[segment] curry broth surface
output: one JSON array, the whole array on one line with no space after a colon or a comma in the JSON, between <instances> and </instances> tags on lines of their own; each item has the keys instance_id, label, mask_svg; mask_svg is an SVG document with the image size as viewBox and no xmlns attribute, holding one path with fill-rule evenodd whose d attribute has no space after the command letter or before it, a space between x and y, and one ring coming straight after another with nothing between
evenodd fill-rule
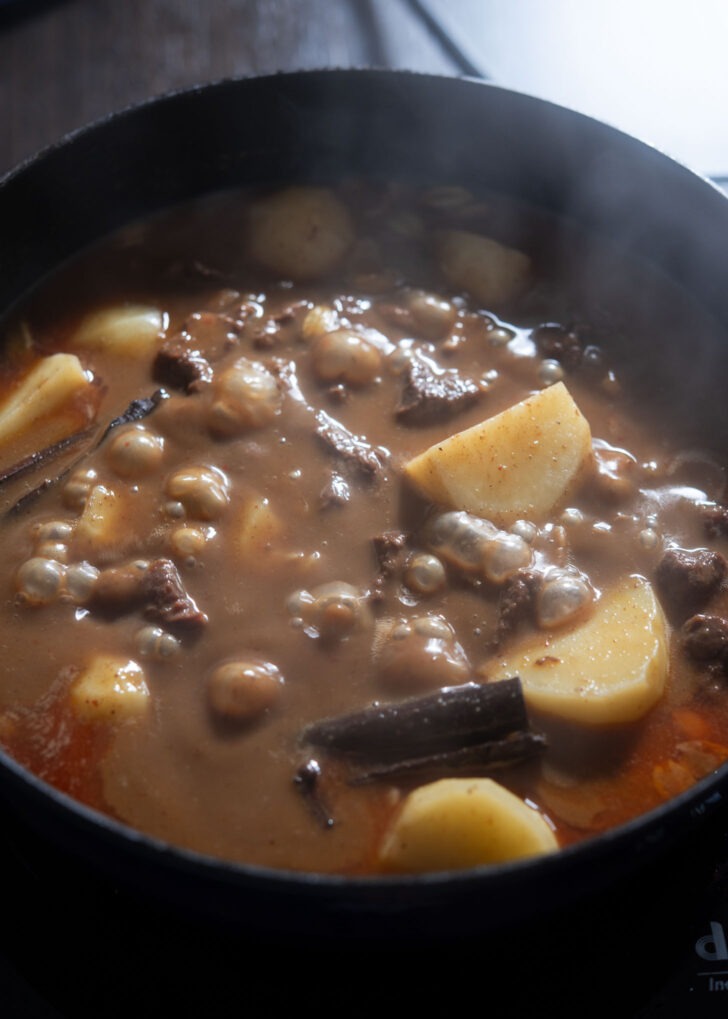
<instances>
[{"instance_id":1,"label":"curry broth surface","mask_svg":"<svg viewBox=\"0 0 728 1019\"><path fill-rule=\"evenodd\" d=\"M350 787L340 762L325 761L319 791L334 825L323 826L294 779L307 754L298 737L308 722L433 689L429 684L393 689L381 680L371 654L377 620L435 614L449 621L475 675L493 642L499 619L499 588L449 572L445 587L431 595L414 592L403 579L403 558L382 580L372 539L388 532L405 534L413 551L432 508L403 482L402 465L430 445L543 389L543 355L533 337L540 323L560 323L597 355L561 373L597 440L630 455L638 481L621 494L587 482L541 531L542 546L555 563L576 563L600 595L625 574L653 578L664 545L727 551L724 537L707 537L698 504L723 504L723 466L691 444L685 457L638 394L645 366L624 360L627 350L666 341L662 320L679 334L700 317L682 294L566 227L497 199L484 205L462 198L450 205L388 188L341 189L356 222L356 240L336 270L313 282L295 283L261 271L245 248L248 193L221 194L127 229L66 267L38 291L8 326L7 394L34 359L65 349L76 353L95 381L94 421L101 429L135 399L161 388L151 373L155 353L133 356L77 345L78 325L94 309L135 304L160 308L165 320L159 344L186 332L217 375L243 355L270 368L282 393L279 413L264 426L221 438L206 427L207 382L186 392L164 385L168 398L138 424L164 439L163 460L151 475L121 478L109 462L109 436L77 463L83 444L3 485L0 740L21 763L88 804L167 842L231 860L283 868L344 873L376 873L381 836L409 786L405 781ZM597 730L533 714L530 721L550 739L545 756L498 772L498 780L540 808L562 844L588 837L657 805L721 763L728 754L728 715L722 671L687 659L674 624L670 682L661 702L636 724ZM198 631L176 633L177 652L162 660L139 652L140 612L99 613L65 599L30 606L18 598L15 576L34 551L38 523L79 518L63 499L71 471L92 467L121 507L115 538L89 559L100 571L162 557L173 561L188 593L208 619ZM534 281L527 293L494 309L447 285L432 254L431 238L446 227L481 230L531 253ZM73 715L68 691L90 660L103 651L141 663L150 695L150 709L139 719L90 723ZM383 360L374 380L358 386L320 378L301 330L308 312L331 307L347 328L376 330ZM473 405L447 417L401 425L394 417L404 387L398 359L415 351L481 385ZM209 539L191 556L173 550L170 535L187 521L172 512L164 482L178 469L198 464L216 467L229 479L230 503L221 517L199 524ZM250 722L236 722L211 710L206 682L219 663L244 656L275 664L283 680L278 701ZM291 613L291 596L330 582L352 584L360 593L370 621L337 640L324 640ZM334 455L316 434L316 414L323 411L378 454L383 467L373 475ZM266 499L278 526L252 553L240 551L241 506ZM408 302L413 287L451 303L454 318L446 330L413 321ZM4 469L27 454L21 443L4 450ZM330 499L332 475L345 486L346 498ZM722 588L714 596L710 612L728 611ZM641 536L653 524L659 542L647 548ZM18 506L46 477L55 482Z\"/></svg>"}]
</instances>

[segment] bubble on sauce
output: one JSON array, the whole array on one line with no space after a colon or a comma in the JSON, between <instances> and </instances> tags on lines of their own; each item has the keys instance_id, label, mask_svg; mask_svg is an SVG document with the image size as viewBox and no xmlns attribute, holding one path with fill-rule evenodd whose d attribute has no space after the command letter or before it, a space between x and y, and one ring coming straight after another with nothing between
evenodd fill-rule
<instances>
[{"instance_id":1,"label":"bubble on sauce","mask_svg":"<svg viewBox=\"0 0 728 1019\"><path fill-rule=\"evenodd\" d=\"M94 468L86 467L80 467L71 474L63 489L63 502L69 509L82 510L87 502L91 491L98 481L98 473Z\"/></svg>"},{"instance_id":2,"label":"bubble on sauce","mask_svg":"<svg viewBox=\"0 0 728 1019\"><path fill-rule=\"evenodd\" d=\"M454 629L442 615L426 614L412 617L379 620L376 625L372 645L372 660L379 684L388 690L400 694L411 694L441 687L455 686L467 681L470 675L470 666L466 653L458 641Z\"/></svg>"},{"instance_id":3,"label":"bubble on sauce","mask_svg":"<svg viewBox=\"0 0 728 1019\"><path fill-rule=\"evenodd\" d=\"M148 625L138 630L136 634L136 643L139 654L146 658L161 662L174 658L180 653L182 646L180 640L172 634L157 626Z\"/></svg>"},{"instance_id":4,"label":"bubble on sauce","mask_svg":"<svg viewBox=\"0 0 728 1019\"><path fill-rule=\"evenodd\" d=\"M355 630L371 623L371 614L367 594L352 584L340 581L334 581L317 586L311 590L301 589L290 596L287 606L294 625L302 627L309 636L326 640L342 640Z\"/></svg>"},{"instance_id":5,"label":"bubble on sauce","mask_svg":"<svg viewBox=\"0 0 728 1019\"><path fill-rule=\"evenodd\" d=\"M99 569L88 562L82 561L68 566L65 575L65 581L64 592L72 602L82 605L88 601L100 574Z\"/></svg>"},{"instance_id":6,"label":"bubble on sauce","mask_svg":"<svg viewBox=\"0 0 728 1019\"><path fill-rule=\"evenodd\" d=\"M37 606L49 604L57 599L61 592L66 571L64 565L55 560L42 557L32 557L24 562L18 570L16 576L16 585L19 599L24 603Z\"/></svg>"},{"instance_id":7,"label":"bubble on sauce","mask_svg":"<svg viewBox=\"0 0 728 1019\"><path fill-rule=\"evenodd\" d=\"M537 593L536 608L538 623L542 628L558 627L571 622L583 615L595 600L596 594L586 575L574 569L566 569L552 568L546 572Z\"/></svg>"}]
</instances>

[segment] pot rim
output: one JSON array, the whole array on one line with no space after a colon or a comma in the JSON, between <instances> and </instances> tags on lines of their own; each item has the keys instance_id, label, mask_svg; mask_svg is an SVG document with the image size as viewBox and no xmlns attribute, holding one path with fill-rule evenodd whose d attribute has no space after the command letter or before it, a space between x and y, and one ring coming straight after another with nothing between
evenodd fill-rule
<instances>
[{"instance_id":1,"label":"pot rim","mask_svg":"<svg viewBox=\"0 0 728 1019\"><path fill-rule=\"evenodd\" d=\"M412 69L359 66L344 67L323 65L316 67L225 76L167 90L120 106L66 131L56 139L36 149L0 174L0 188L45 158L107 125L142 114L146 110L196 96L254 83L272 83L280 81L344 78L353 79L429 81L447 86L473 87L518 98L547 110L560 111L579 121L654 153L702 182L720 196L725 197L723 189L703 173L650 141L631 134L622 128L565 104L540 97L533 93L469 75Z\"/></svg>"}]
</instances>

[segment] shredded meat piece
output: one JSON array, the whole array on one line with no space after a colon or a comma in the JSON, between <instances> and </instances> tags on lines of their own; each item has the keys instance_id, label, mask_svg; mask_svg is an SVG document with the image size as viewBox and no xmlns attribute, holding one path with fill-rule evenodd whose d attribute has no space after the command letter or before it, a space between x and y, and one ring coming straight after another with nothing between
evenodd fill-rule
<instances>
[{"instance_id":1,"label":"shredded meat piece","mask_svg":"<svg viewBox=\"0 0 728 1019\"><path fill-rule=\"evenodd\" d=\"M270 349L281 343L288 342L297 337L299 333L301 320L308 308L307 302L302 300L290 305L267 319L252 333L252 344L257 349Z\"/></svg>"},{"instance_id":2,"label":"shredded meat piece","mask_svg":"<svg viewBox=\"0 0 728 1019\"><path fill-rule=\"evenodd\" d=\"M334 454L346 464L370 479L380 474L383 470L387 452L372 446L365 440L354 435L340 423L323 411L316 413L316 434L330 452Z\"/></svg>"},{"instance_id":3,"label":"shredded meat piece","mask_svg":"<svg viewBox=\"0 0 728 1019\"><path fill-rule=\"evenodd\" d=\"M191 392L201 384L208 383L212 380L213 372L211 365L201 352L191 348L182 341L171 340L163 345L157 353L153 367L153 379L172 388Z\"/></svg>"},{"instance_id":4,"label":"shredded meat piece","mask_svg":"<svg viewBox=\"0 0 728 1019\"><path fill-rule=\"evenodd\" d=\"M440 369L423 357L413 357L409 363L406 373L406 383L399 403L395 412L398 419L406 424L427 424L451 417L470 407L482 394L481 388L471 379L464 377L455 369Z\"/></svg>"},{"instance_id":5,"label":"shredded meat piece","mask_svg":"<svg viewBox=\"0 0 728 1019\"><path fill-rule=\"evenodd\" d=\"M180 626L186 628L196 628L207 623L207 618L187 592L176 567L172 561L167 559L157 559L152 562L143 574L141 582L142 595L145 603L145 614L147 618L168 626Z\"/></svg>"},{"instance_id":6,"label":"shredded meat piece","mask_svg":"<svg viewBox=\"0 0 728 1019\"><path fill-rule=\"evenodd\" d=\"M701 507L701 511L707 536L714 538L728 536L728 506L717 503Z\"/></svg>"},{"instance_id":7,"label":"shredded meat piece","mask_svg":"<svg viewBox=\"0 0 728 1019\"><path fill-rule=\"evenodd\" d=\"M381 601L384 596L384 587L386 582L401 566L403 557L406 551L408 539L408 535L401 531L391 530L375 536L372 541L378 565L378 574L372 586L371 597L373 601Z\"/></svg>"},{"instance_id":8,"label":"shredded meat piece","mask_svg":"<svg viewBox=\"0 0 728 1019\"><path fill-rule=\"evenodd\" d=\"M342 506L349 502L351 497L351 491L348 483L344 477L340 473L333 472L321 492L319 498L319 506L323 511L329 508Z\"/></svg>"},{"instance_id":9,"label":"shredded meat piece","mask_svg":"<svg viewBox=\"0 0 728 1019\"><path fill-rule=\"evenodd\" d=\"M405 532L392 530L376 536L372 539L379 566L380 572L385 575L390 575L394 570L402 552L405 548L409 537Z\"/></svg>"},{"instance_id":10,"label":"shredded meat piece","mask_svg":"<svg viewBox=\"0 0 728 1019\"><path fill-rule=\"evenodd\" d=\"M508 580L501 590L498 603L499 614L497 627L492 643L494 650L499 647L524 623L535 624L535 596L541 579L536 571L523 569L517 572Z\"/></svg>"},{"instance_id":11,"label":"shredded meat piece","mask_svg":"<svg viewBox=\"0 0 728 1019\"><path fill-rule=\"evenodd\" d=\"M146 618L170 627L196 628L207 623L207 619L187 592L174 563L167 559L156 559L145 568L132 565L110 568L100 574L96 583L90 605L91 610L112 618L133 612L141 608Z\"/></svg>"}]
</instances>

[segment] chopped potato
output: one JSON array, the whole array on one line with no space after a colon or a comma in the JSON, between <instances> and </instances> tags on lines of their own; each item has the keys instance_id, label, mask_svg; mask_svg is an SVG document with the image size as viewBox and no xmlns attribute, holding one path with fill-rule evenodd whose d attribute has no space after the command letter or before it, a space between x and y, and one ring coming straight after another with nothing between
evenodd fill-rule
<instances>
[{"instance_id":1,"label":"chopped potato","mask_svg":"<svg viewBox=\"0 0 728 1019\"><path fill-rule=\"evenodd\" d=\"M98 654L72 684L70 693L72 706L78 717L87 722L120 721L142 716L149 708L150 694L142 668L134 660Z\"/></svg>"},{"instance_id":2,"label":"chopped potato","mask_svg":"<svg viewBox=\"0 0 728 1019\"><path fill-rule=\"evenodd\" d=\"M558 845L554 832L541 814L502 786L488 778L442 779L417 789L408 795L400 812L382 845L381 860L386 870L413 873L461 869L525 858L556 850Z\"/></svg>"},{"instance_id":3,"label":"chopped potato","mask_svg":"<svg viewBox=\"0 0 728 1019\"><path fill-rule=\"evenodd\" d=\"M86 423L84 412L79 407L79 397L91 389L91 378L74 354L58 353L38 361L0 408L0 443L4 446L17 441L27 434L33 441L33 449L49 445L73 433Z\"/></svg>"},{"instance_id":4,"label":"chopped potato","mask_svg":"<svg viewBox=\"0 0 728 1019\"><path fill-rule=\"evenodd\" d=\"M466 291L485 305L497 304L508 301L522 292L528 285L531 267L530 259L523 253L500 243L489 237L465 231L453 230L444 232L440 239L439 248L440 266L448 282L455 287Z\"/></svg>"},{"instance_id":5,"label":"chopped potato","mask_svg":"<svg viewBox=\"0 0 728 1019\"><path fill-rule=\"evenodd\" d=\"M263 571L268 567L268 554L281 537L283 530L283 522L272 507L268 498L261 496L255 496L248 499L243 503L234 537L234 551L248 569Z\"/></svg>"},{"instance_id":6,"label":"chopped potato","mask_svg":"<svg viewBox=\"0 0 728 1019\"><path fill-rule=\"evenodd\" d=\"M106 352L134 356L141 356L152 351L158 344L165 331L165 317L159 309L151 307L135 305L124 305L108 308L86 315L72 339L72 345L76 347L99 348Z\"/></svg>"},{"instance_id":7,"label":"chopped potato","mask_svg":"<svg viewBox=\"0 0 728 1019\"><path fill-rule=\"evenodd\" d=\"M474 514L501 526L508 526L518 519L541 520L566 499L593 460L590 426L563 383L559 382L529 397L499 414L443 440L416 456L405 465L405 475L420 493L435 503Z\"/></svg>"},{"instance_id":8,"label":"chopped potato","mask_svg":"<svg viewBox=\"0 0 728 1019\"><path fill-rule=\"evenodd\" d=\"M112 548L117 544L124 533L124 529L121 525L122 503L114 491L102 485L95 485L90 491L82 514L77 523L73 537L73 546L74 554L83 558L92 559L100 553Z\"/></svg>"},{"instance_id":9,"label":"chopped potato","mask_svg":"<svg viewBox=\"0 0 728 1019\"><path fill-rule=\"evenodd\" d=\"M350 214L344 205L329 189L307 186L297 186L288 188L259 200L252 209L248 241L249 251L254 260L277 275L291 280L306 280L320 278L337 267L353 243L355 234Z\"/></svg>"},{"instance_id":10,"label":"chopped potato","mask_svg":"<svg viewBox=\"0 0 728 1019\"><path fill-rule=\"evenodd\" d=\"M649 711L662 696L668 673L668 634L664 616L650 583L634 575L604 596L586 622L563 633L538 633L520 644L512 651L485 664L481 672L490 679L502 679L515 675L520 676L526 700L531 707L578 723L593 724L625 723L637 720Z\"/></svg>"}]
</instances>

